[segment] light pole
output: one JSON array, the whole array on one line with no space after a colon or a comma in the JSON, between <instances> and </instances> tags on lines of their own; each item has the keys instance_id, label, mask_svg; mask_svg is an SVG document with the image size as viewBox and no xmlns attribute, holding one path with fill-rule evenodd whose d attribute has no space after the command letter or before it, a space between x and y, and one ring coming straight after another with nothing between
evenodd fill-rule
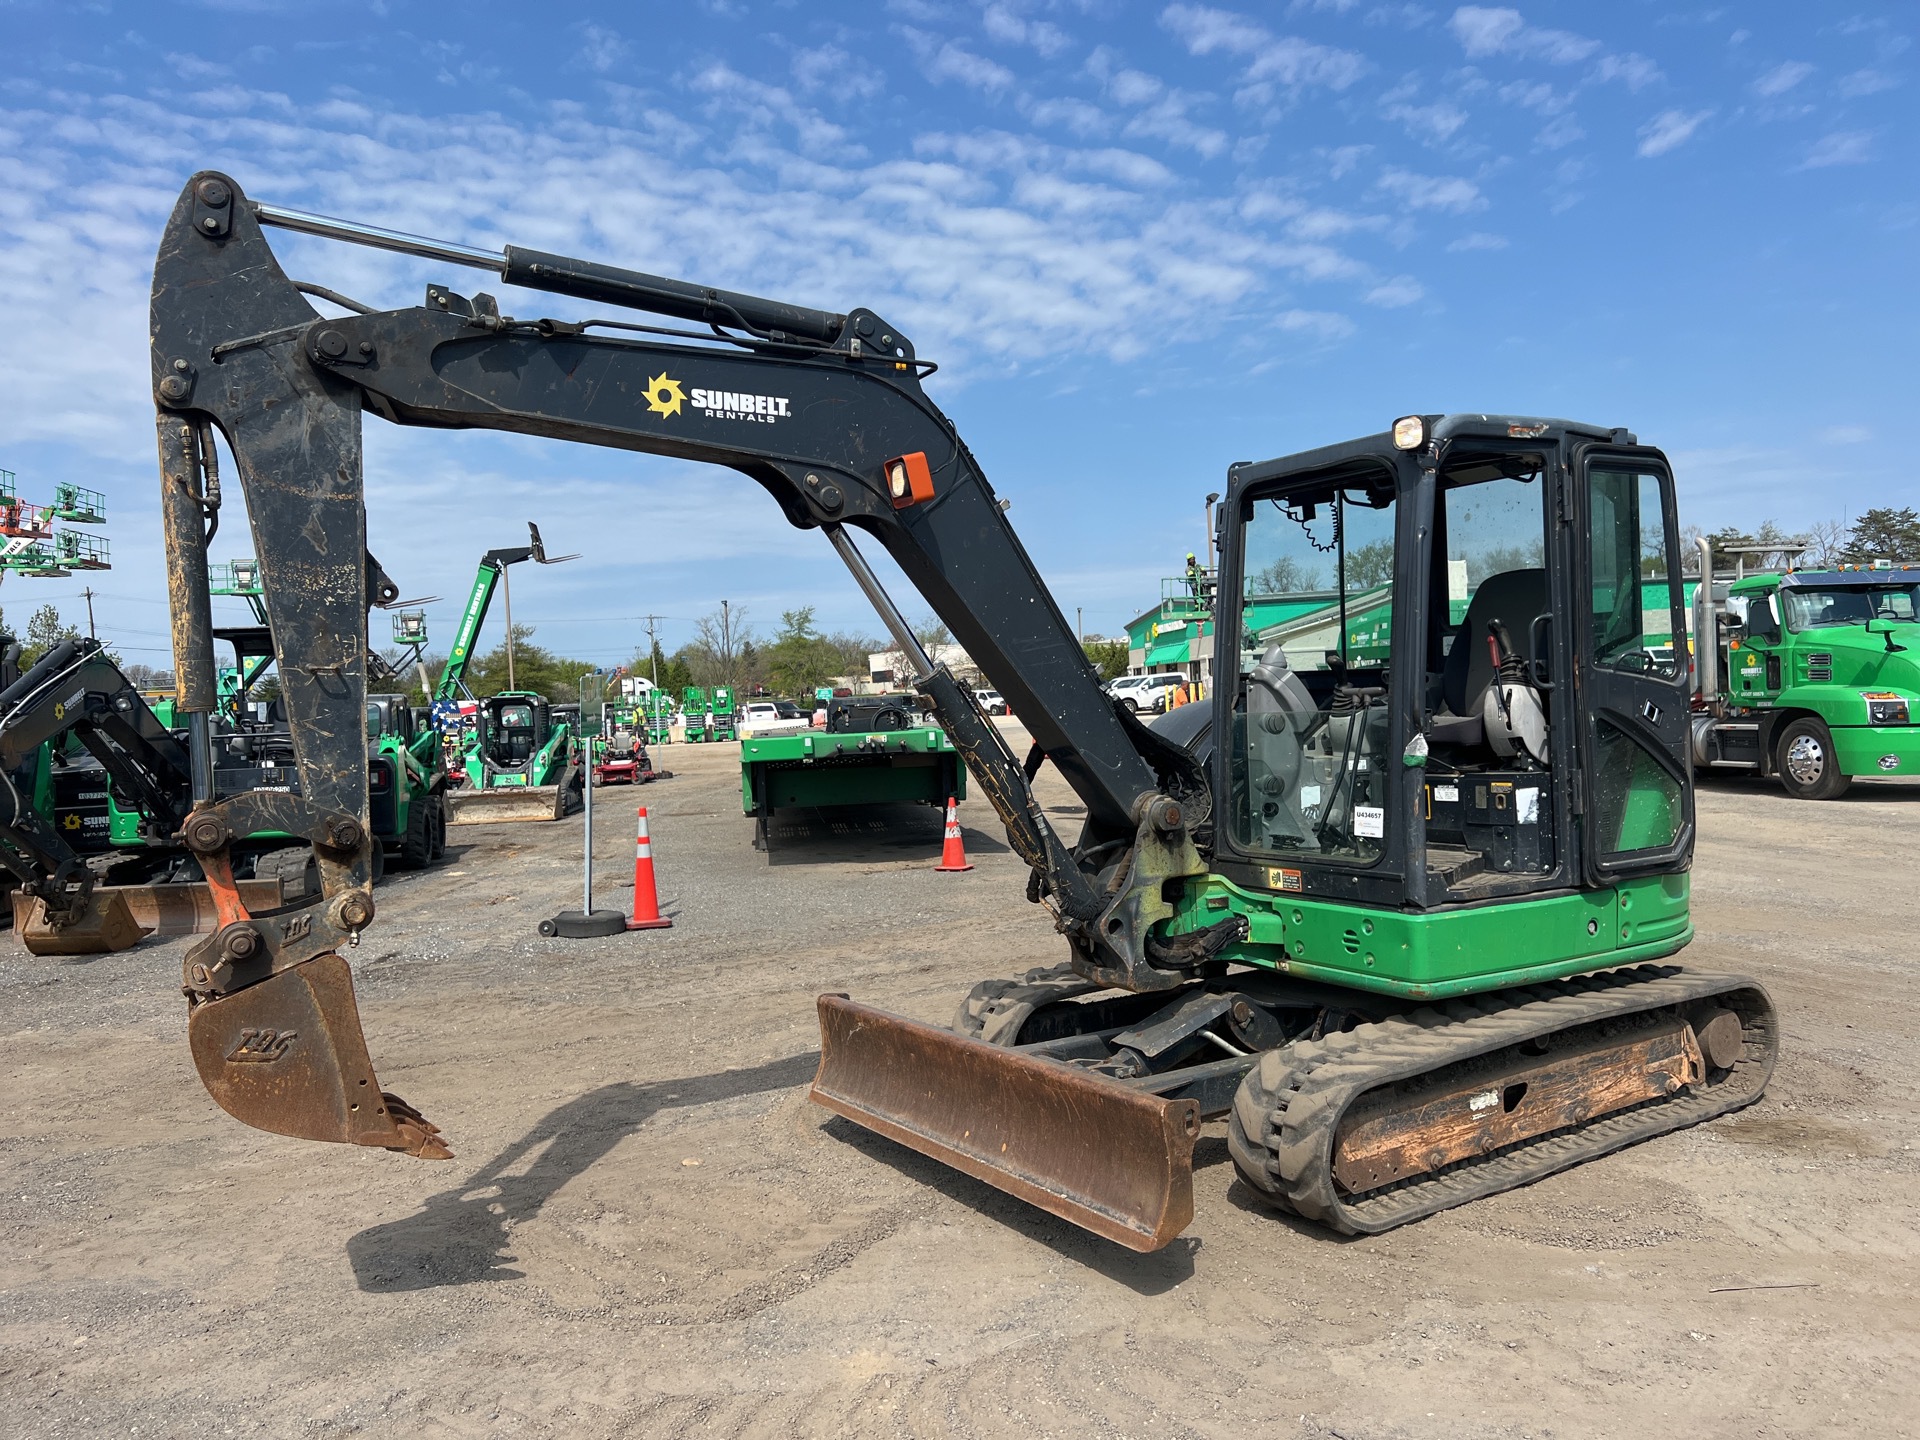
<instances>
[{"instance_id":1,"label":"light pole","mask_svg":"<svg viewBox=\"0 0 1920 1440\"><path fill-rule=\"evenodd\" d=\"M1213 508L1220 498L1219 492L1211 492L1206 497L1206 521L1205 525L1208 566L1210 570L1215 568L1217 558L1215 554L1215 532Z\"/></svg>"}]
</instances>

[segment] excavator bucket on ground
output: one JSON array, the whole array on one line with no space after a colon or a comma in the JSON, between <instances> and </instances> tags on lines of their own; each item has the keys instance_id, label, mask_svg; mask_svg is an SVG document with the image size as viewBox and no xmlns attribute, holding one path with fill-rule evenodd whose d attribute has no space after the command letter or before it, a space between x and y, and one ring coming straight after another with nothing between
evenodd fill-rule
<instances>
[{"instance_id":1,"label":"excavator bucket on ground","mask_svg":"<svg viewBox=\"0 0 1920 1440\"><path fill-rule=\"evenodd\" d=\"M327 953L296 965L237 992L195 1004L189 1015L189 1041L196 1068L211 1097L234 1118L261 1130L297 1138L357 1144L401 1151L421 1158L442 1159L452 1157L436 1126L377 1084L359 1019L349 967L338 955Z\"/></svg>"},{"instance_id":2,"label":"excavator bucket on ground","mask_svg":"<svg viewBox=\"0 0 1920 1440\"><path fill-rule=\"evenodd\" d=\"M51 922L45 902L31 896L31 907L23 923L16 921L23 944L29 953L42 956L70 956L118 952L130 948L152 932L154 927L137 922L123 892L99 888L91 895L86 913L78 920L56 926Z\"/></svg>"},{"instance_id":3,"label":"excavator bucket on ground","mask_svg":"<svg viewBox=\"0 0 1920 1440\"><path fill-rule=\"evenodd\" d=\"M449 825L458 825L522 821L539 822L560 820L572 810L573 786L563 784L551 786L501 786L478 789L468 786L447 792Z\"/></svg>"},{"instance_id":4,"label":"excavator bucket on ground","mask_svg":"<svg viewBox=\"0 0 1920 1440\"><path fill-rule=\"evenodd\" d=\"M41 956L109 953L127 948L150 935L165 938L212 932L221 924L208 885L184 882L135 886L103 886L94 888L92 901L99 918L56 930L47 923L45 906L38 897L21 891L13 895L13 921L27 951ZM278 877L238 881L240 900L251 911L270 909L282 903L282 884Z\"/></svg>"},{"instance_id":5,"label":"excavator bucket on ground","mask_svg":"<svg viewBox=\"0 0 1920 1440\"><path fill-rule=\"evenodd\" d=\"M824 995L818 1001L823 1051L809 1098L846 1118L1134 1251L1153 1252L1171 1241L1193 1219L1192 1152L1201 1125L1200 1106L1192 1099L1166 1099L853 1002L843 995Z\"/></svg>"}]
</instances>

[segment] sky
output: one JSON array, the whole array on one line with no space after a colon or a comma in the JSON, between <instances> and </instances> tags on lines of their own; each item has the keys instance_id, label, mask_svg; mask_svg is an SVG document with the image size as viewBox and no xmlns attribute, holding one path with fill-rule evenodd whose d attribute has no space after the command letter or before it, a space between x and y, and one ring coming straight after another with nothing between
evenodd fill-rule
<instances>
[{"instance_id":1,"label":"sky","mask_svg":"<svg viewBox=\"0 0 1920 1440\"><path fill-rule=\"evenodd\" d=\"M469 244L531 246L828 309L874 308L942 367L926 385L972 446L1064 612L1093 633L1116 634L1203 543L1204 499L1230 466L1376 432L1403 413L1473 410L1562 416L1630 428L1674 459L1684 524L1796 526L1920 499L1913 464L1892 453L1914 414L1920 220L1912 6L1780 3L1463 6L1312 0L1235 7L1112 0L904 0L432 6L400 0L0 0L0 366L0 462L31 501L68 479L108 494L113 570L66 580L7 579L0 606L16 628L45 600L82 625L89 582L100 631L131 661L169 662L145 321L152 257L173 199L195 169L227 169L253 197ZM790 529L760 489L729 470L525 438L408 430L367 419L369 543L407 596L438 595L429 623L444 646L484 549L522 543L528 519L573 563L515 572L514 614L555 650L610 666L632 654L650 613L668 651L725 598L763 634L807 604L827 629L882 628L820 535ZM427 282L495 290L508 314L580 318L594 306L489 284L483 273L275 232L288 271L382 307L419 304ZM236 515L216 540L215 559L252 553ZM904 610L928 611L869 541Z\"/></svg>"}]
</instances>

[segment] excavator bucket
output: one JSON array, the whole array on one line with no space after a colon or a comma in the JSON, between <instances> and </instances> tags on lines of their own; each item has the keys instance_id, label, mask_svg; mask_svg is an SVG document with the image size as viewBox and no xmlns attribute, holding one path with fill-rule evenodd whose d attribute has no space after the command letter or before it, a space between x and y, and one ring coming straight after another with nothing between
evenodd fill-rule
<instances>
[{"instance_id":1,"label":"excavator bucket","mask_svg":"<svg viewBox=\"0 0 1920 1440\"><path fill-rule=\"evenodd\" d=\"M380 1091L358 1017L349 967L337 954L323 954L232 994L195 1005L189 1015L189 1041L196 1068L211 1097L233 1117L255 1128L297 1138L342 1142L404 1151L419 1158L442 1159L452 1156L435 1127L397 1097Z\"/></svg>"},{"instance_id":2,"label":"excavator bucket","mask_svg":"<svg viewBox=\"0 0 1920 1440\"><path fill-rule=\"evenodd\" d=\"M562 819L570 810L571 786L505 786L476 789L469 786L447 792L448 823L453 825L524 821L552 821Z\"/></svg>"},{"instance_id":3,"label":"excavator bucket","mask_svg":"<svg viewBox=\"0 0 1920 1440\"><path fill-rule=\"evenodd\" d=\"M853 1002L843 995L824 995L818 1001L823 1053L809 1098L857 1123L1132 1250L1150 1253L1169 1243L1193 1218L1192 1152L1201 1124L1197 1101L1163 1099L1068 1066L988 1044Z\"/></svg>"},{"instance_id":4,"label":"excavator bucket","mask_svg":"<svg viewBox=\"0 0 1920 1440\"><path fill-rule=\"evenodd\" d=\"M93 892L93 904L104 913L97 925L91 923L77 935L72 926L55 933L46 923L44 906L37 896L17 891L12 898L13 922L30 954L112 953L154 934L162 938L209 933L219 928L221 923L209 886L202 882L170 882L136 886L97 886ZM252 913L282 904L282 885L279 877L239 880L236 887L242 904ZM123 940L124 926L117 918L108 919L106 911L124 912L138 932L131 940Z\"/></svg>"},{"instance_id":5,"label":"excavator bucket","mask_svg":"<svg viewBox=\"0 0 1920 1440\"><path fill-rule=\"evenodd\" d=\"M108 889L97 889L91 895L87 912L80 920L58 926L51 925L45 904L36 897L19 933L28 953L44 956L68 956L119 952L132 947L154 930L137 922L124 895Z\"/></svg>"}]
</instances>

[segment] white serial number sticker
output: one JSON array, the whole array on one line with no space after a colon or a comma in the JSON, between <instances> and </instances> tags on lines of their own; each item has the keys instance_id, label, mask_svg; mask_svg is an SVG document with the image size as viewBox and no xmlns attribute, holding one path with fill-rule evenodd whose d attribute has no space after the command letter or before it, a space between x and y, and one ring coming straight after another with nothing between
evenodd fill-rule
<instances>
[{"instance_id":1,"label":"white serial number sticker","mask_svg":"<svg viewBox=\"0 0 1920 1440\"><path fill-rule=\"evenodd\" d=\"M1357 837L1380 838L1384 836L1384 807L1356 806L1353 811L1354 821L1354 832Z\"/></svg>"}]
</instances>

